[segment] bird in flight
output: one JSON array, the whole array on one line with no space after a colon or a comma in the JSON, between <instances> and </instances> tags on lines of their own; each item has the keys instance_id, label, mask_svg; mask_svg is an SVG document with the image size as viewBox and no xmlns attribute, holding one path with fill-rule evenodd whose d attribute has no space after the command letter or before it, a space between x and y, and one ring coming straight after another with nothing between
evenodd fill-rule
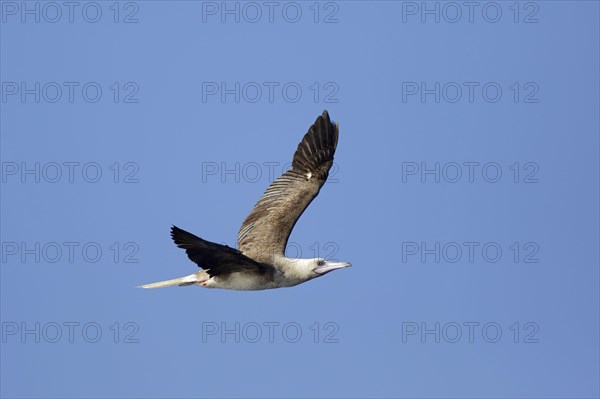
<instances>
[{"instance_id":1,"label":"bird in flight","mask_svg":"<svg viewBox=\"0 0 600 399\"><path fill-rule=\"evenodd\" d=\"M324 275L334 270L351 266L349 262L335 262L320 258L299 259L285 257L285 249L292 229L304 211L317 195L327 179L330 170L332 166L338 139L339 128L337 123L332 123L326 110L309 129L298 146L292 161L292 168L273 181L242 224L237 237L238 249L205 240L175 226L171 230L171 236L176 245L186 251L188 258L202 269L194 274L180 278L139 286L144 288L197 285L208 288L220 288L234 290L261 290L294 286Z\"/></svg>"}]
</instances>

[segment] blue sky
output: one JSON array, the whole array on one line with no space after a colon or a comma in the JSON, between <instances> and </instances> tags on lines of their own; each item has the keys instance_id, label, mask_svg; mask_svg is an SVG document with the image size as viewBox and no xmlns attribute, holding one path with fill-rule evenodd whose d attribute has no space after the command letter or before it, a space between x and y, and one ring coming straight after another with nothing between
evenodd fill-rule
<instances>
[{"instance_id":1,"label":"blue sky","mask_svg":"<svg viewBox=\"0 0 600 399\"><path fill-rule=\"evenodd\" d=\"M482 2L472 3L364 1L262 3L167 1L53 3L1 1L0 36L1 126L1 396L6 397L561 397L591 398L599 395L599 17L596 1ZM324 108L340 123L340 138L331 179L297 224L288 247L289 256L322 256L352 262L353 266L291 289L250 292L207 290L195 287L140 291L137 285L194 273L197 267L169 239L172 223L209 240L234 245L238 227L273 178L286 168L300 139Z\"/></svg>"}]
</instances>

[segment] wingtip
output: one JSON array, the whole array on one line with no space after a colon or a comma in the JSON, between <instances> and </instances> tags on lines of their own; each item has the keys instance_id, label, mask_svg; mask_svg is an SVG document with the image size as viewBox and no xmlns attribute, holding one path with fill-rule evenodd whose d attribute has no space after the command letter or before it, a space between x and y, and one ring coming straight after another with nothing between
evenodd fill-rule
<instances>
[{"instance_id":1,"label":"wingtip","mask_svg":"<svg viewBox=\"0 0 600 399\"><path fill-rule=\"evenodd\" d=\"M326 108L321 115L321 118L325 119L325 120L328 124L337 125L337 122L331 120L331 118Z\"/></svg>"},{"instance_id":2,"label":"wingtip","mask_svg":"<svg viewBox=\"0 0 600 399\"><path fill-rule=\"evenodd\" d=\"M326 122L332 125L337 129L335 130L339 130L339 125L337 121L332 121L328 112L327 109L324 109L323 113L321 115L322 118L326 120Z\"/></svg>"},{"instance_id":3,"label":"wingtip","mask_svg":"<svg viewBox=\"0 0 600 399\"><path fill-rule=\"evenodd\" d=\"M170 231L171 236L172 238L179 232L183 230L181 229L175 225L172 225Z\"/></svg>"}]
</instances>

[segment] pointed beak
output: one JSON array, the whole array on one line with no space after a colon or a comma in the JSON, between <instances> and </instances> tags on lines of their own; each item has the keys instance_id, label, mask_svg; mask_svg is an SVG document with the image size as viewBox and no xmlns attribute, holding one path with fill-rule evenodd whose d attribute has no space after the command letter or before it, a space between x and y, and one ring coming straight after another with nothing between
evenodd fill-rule
<instances>
[{"instance_id":1,"label":"pointed beak","mask_svg":"<svg viewBox=\"0 0 600 399\"><path fill-rule=\"evenodd\" d=\"M335 262L327 261L323 266L319 266L313 270L319 274L324 274L334 270L351 266L351 263L347 262Z\"/></svg>"}]
</instances>

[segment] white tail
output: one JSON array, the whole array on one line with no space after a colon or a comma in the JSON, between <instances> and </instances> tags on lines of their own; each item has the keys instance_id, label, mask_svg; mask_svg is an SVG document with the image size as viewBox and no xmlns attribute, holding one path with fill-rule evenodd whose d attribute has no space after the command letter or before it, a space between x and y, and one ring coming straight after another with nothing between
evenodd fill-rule
<instances>
[{"instance_id":1,"label":"white tail","mask_svg":"<svg viewBox=\"0 0 600 399\"><path fill-rule=\"evenodd\" d=\"M147 288L145 289L153 288L157 288L173 286L182 286L191 285L196 283L200 281L198 278L197 273L191 275L175 279L163 281L158 282L139 286L138 288Z\"/></svg>"}]
</instances>

